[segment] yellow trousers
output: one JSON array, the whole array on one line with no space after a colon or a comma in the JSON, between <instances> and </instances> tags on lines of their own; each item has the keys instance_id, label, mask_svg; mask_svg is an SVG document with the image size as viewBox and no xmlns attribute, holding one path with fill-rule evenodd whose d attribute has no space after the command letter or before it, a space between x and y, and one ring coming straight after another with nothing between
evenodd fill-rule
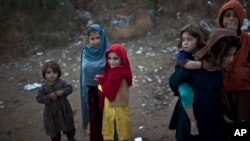
<instances>
[{"instance_id":1,"label":"yellow trousers","mask_svg":"<svg viewBox=\"0 0 250 141\"><path fill-rule=\"evenodd\" d=\"M104 140L114 140L114 135L115 123L118 136L118 140L120 141L129 140L131 136L131 127L130 114L128 106L120 106L122 107L115 106L111 107L110 104L109 100L105 98L104 104L103 119L102 132Z\"/></svg>"}]
</instances>

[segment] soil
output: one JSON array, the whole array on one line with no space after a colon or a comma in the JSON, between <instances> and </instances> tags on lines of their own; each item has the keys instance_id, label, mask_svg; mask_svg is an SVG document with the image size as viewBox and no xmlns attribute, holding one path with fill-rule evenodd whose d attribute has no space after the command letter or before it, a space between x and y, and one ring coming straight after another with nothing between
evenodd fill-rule
<instances>
[{"instance_id":1,"label":"soil","mask_svg":"<svg viewBox=\"0 0 250 141\"><path fill-rule=\"evenodd\" d=\"M0 141L24 141L28 139L39 141L49 140L49 137L45 133L43 127L43 113L44 105L37 103L35 98L37 94L37 89L29 90L24 89L25 85L30 84L39 83L43 82L40 73L42 64L47 60L51 59L58 61L61 65L64 74L61 78L74 85L74 92L68 97L71 103L74 112L75 124L77 132L76 135L77 140L85 140L89 137L83 135L81 124L80 98L79 83L79 74L80 54L82 46L75 43L63 48L44 51L42 56L34 55L27 58L22 58L6 64L1 64L0 69L1 86L0 84L1 94L0 99L1 103L0 116L1 123L0 124ZM135 40L124 42L125 46L127 47L128 53L130 59L134 77L134 84L130 90L130 103L132 127L132 138L141 137L146 141L169 141L174 140L174 134L168 128L168 124L174 102L173 97L168 87L167 78L173 70L174 58L172 50L167 48L173 48L176 44L166 43L160 37L148 36L143 38L139 38ZM154 39L154 43L150 41ZM158 46L163 43L165 45Z\"/></svg>"},{"instance_id":2,"label":"soil","mask_svg":"<svg viewBox=\"0 0 250 141\"><path fill-rule=\"evenodd\" d=\"M130 89L130 104L132 128L132 140L138 137L142 137L143 141L175 141L174 132L168 129L169 120L177 98L174 97L168 85L168 79L170 75L174 70L175 56L178 51L177 45L178 39L176 35L178 35L179 28L190 21L198 23L204 15L200 13L194 12L177 15L182 17L165 17L163 16L157 17L157 23L149 23L154 25L141 36L120 40L118 41L125 44L132 67L134 78L133 85ZM86 44L86 36L79 34L68 46L55 49L51 49L43 51L25 58L19 58L11 60L7 63L2 63L0 67L0 121L0 141L23 141L30 140L43 141L50 140L44 131L43 124L43 113L44 105L36 103L37 89L29 90L23 89L27 84L42 83L41 68L45 61L51 59L56 61L60 64L64 74L61 78L74 85L74 92L68 97L74 112L76 131L76 139L79 141L88 140L88 135L83 135L83 131L81 125L80 96L79 85L79 74L80 54L83 44ZM65 137L62 139L66 141Z\"/></svg>"}]
</instances>

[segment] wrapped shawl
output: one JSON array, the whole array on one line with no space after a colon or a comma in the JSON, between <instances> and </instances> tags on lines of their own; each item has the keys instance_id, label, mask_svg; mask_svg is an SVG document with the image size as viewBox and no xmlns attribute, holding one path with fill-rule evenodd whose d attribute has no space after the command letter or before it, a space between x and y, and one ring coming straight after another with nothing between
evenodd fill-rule
<instances>
[{"instance_id":1,"label":"wrapped shawl","mask_svg":"<svg viewBox=\"0 0 250 141\"><path fill-rule=\"evenodd\" d=\"M106 51L109 46L109 44L107 40L106 35L103 29L100 25L96 24L89 26L97 30L100 35L101 40L99 45L98 47L94 47L89 44L83 47L81 54L81 58L80 75L80 79L81 97L81 101L82 119L83 129L87 129L88 123L89 121L88 116L89 118L88 111L88 86L97 86L97 82L95 79L94 81L95 75L100 74L104 72L105 56Z\"/></svg>"},{"instance_id":2,"label":"wrapped shawl","mask_svg":"<svg viewBox=\"0 0 250 141\"><path fill-rule=\"evenodd\" d=\"M131 86L132 84L132 73L130 65L125 48L120 44L115 44L111 45L106 54L106 58L110 52L114 52L122 59L122 63L120 66L112 68L110 66L108 63L107 58L106 60L105 69L105 73L99 78L99 82L102 87L102 92L109 101L112 102L115 98L122 83L122 82L124 78L127 82L128 86Z\"/></svg>"}]
</instances>

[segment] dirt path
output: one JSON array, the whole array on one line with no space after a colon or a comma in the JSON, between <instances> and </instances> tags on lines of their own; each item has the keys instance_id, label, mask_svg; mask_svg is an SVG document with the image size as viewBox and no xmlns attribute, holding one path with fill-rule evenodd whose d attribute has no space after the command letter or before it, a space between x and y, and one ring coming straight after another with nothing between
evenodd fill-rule
<instances>
[{"instance_id":1,"label":"dirt path","mask_svg":"<svg viewBox=\"0 0 250 141\"><path fill-rule=\"evenodd\" d=\"M41 77L40 73L42 64L49 59L54 59L60 63L64 74L61 78L66 80L74 86L74 92L69 98L73 108L76 128L77 132L76 137L79 141L86 140L89 136L83 136L81 125L79 90L79 67L81 47L76 42L65 48L44 51L42 56L36 55L26 58L22 58L7 64L1 64L0 69L0 77L1 81L0 86L1 93L0 98L0 141L22 141L31 140L42 141L49 140L49 137L45 135L43 127L43 105L37 103L35 99L38 90L25 90L24 86L28 84L41 83ZM127 48L131 63L134 76L134 84L131 90L130 103L132 127L132 140L137 137L142 137L144 141L170 141L174 140L174 133L167 129L169 120L175 100L173 98L168 88L167 78L173 70L173 66L174 62L173 57L176 50L173 49L175 42L169 43L156 36L151 35L138 39L124 42Z\"/></svg>"}]
</instances>

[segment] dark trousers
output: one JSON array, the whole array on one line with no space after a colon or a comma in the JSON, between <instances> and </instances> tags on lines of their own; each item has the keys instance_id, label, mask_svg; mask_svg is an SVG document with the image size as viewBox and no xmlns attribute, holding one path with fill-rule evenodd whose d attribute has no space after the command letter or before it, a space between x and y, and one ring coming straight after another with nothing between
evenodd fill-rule
<instances>
[{"instance_id":1,"label":"dark trousers","mask_svg":"<svg viewBox=\"0 0 250 141\"><path fill-rule=\"evenodd\" d=\"M63 131L63 135L64 133L66 135L68 140L73 140L75 135L76 129L75 131L75 127L74 129L67 131ZM59 132L55 135L57 136L51 137L51 139L53 141L61 141L61 132Z\"/></svg>"},{"instance_id":2,"label":"dark trousers","mask_svg":"<svg viewBox=\"0 0 250 141\"><path fill-rule=\"evenodd\" d=\"M250 139L250 132L249 134L250 128L250 92L249 90L247 91L236 91L228 93L226 93L227 99L226 98L227 106L225 112L229 118L233 120L235 122L233 123L226 123L226 140L228 141L241 140L243 141L244 136L246 139L246 137L249 138L245 140L249 141ZM247 129L247 135L245 135L241 137L234 137L234 134L237 129Z\"/></svg>"},{"instance_id":3,"label":"dark trousers","mask_svg":"<svg viewBox=\"0 0 250 141\"><path fill-rule=\"evenodd\" d=\"M89 86L89 113L90 131L90 141L103 141L102 130L102 119L103 113L99 106L99 102L98 89L96 86Z\"/></svg>"}]
</instances>

